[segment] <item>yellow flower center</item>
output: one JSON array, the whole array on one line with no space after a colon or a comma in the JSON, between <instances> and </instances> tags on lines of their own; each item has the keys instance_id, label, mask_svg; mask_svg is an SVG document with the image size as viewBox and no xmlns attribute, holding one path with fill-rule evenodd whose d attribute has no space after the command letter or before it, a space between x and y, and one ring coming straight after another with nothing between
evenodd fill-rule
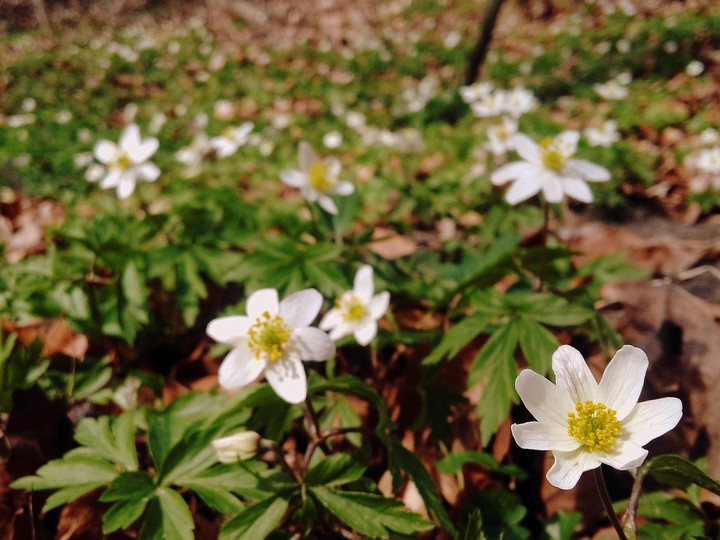
<instances>
[{"instance_id":1,"label":"yellow flower center","mask_svg":"<svg viewBox=\"0 0 720 540\"><path fill-rule=\"evenodd\" d=\"M357 322L363 319L366 314L366 309L364 304L358 296L354 294L347 294L338 299L337 306L346 322Z\"/></svg>"},{"instance_id":2,"label":"yellow flower center","mask_svg":"<svg viewBox=\"0 0 720 540\"><path fill-rule=\"evenodd\" d=\"M132 165L132 161L130 159L128 155L125 151L120 151L115 159L115 166L121 170L125 170L129 169Z\"/></svg>"},{"instance_id":3,"label":"yellow flower center","mask_svg":"<svg viewBox=\"0 0 720 540\"><path fill-rule=\"evenodd\" d=\"M559 171L564 165L566 160L573 156L573 152L568 148L563 148L561 143L557 140L552 138L547 138L540 142L540 155L541 161L545 167L552 170Z\"/></svg>"},{"instance_id":4,"label":"yellow flower center","mask_svg":"<svg viewBox=\"0 0 720 540\"><path fill-rule=\"evenodd\" d=\"M577 401L575 408L577 414L570 412L568 416L568 434L584 445L592 452L599 450L606 451L611 448L621 430L621 424L617 419L615 410L607 408L605 404L588 401L583 402Z\"/></svg>"},{"instance_id":5,"label":"yellow flower center","mask_svg":"<svg viewBox=\"0 0 720 540\"><path fill-rule=\"evenodd\" d=\"M317 161L311 165L308 174L308 180L311 186L317 191L324 192L335 184L335 179L328 176L328 165L322 161Z\"/></svg>"},{"instance_id":6,"label":"yellow flower center","mask_svg":"<svg viewBox=\"0 0 720 540\"><path fill-rule=\"evenodd\" d=\"M248 345L256 359L267 358L271 361L274 361L281 357L289 342L290 330L285 323L282 317L278 315L270 315L266 310L248 330L249 340Z\"/></svg>"}]
</instances>

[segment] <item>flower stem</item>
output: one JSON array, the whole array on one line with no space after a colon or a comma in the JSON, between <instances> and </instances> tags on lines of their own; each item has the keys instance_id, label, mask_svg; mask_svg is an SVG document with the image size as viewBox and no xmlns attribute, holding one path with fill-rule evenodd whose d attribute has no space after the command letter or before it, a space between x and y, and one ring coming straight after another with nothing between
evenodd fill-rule
<instances>
[{"instance_id":1,"label":"flower stem","mask_svg":"<svg viewBox=\"0 0 720 540\"><path fill-rule=\"evenodd\" d=\"M593 474L601 501L606 512L611 522L617 533L620 540L628 540L624 530L617 517L613 509L611 500L607 490L602 471L602 465L593 470Z\"/></svg>"},{"instance_id":2,"label":"flower stem","mask_svg":"<svg viewBox=\"0 0 720 540\"><path fill-rule=\"evenodd\" d=\"M635 481L629 498L628 505L622 520L622 524L627 531L631 538L635 538L637 528L635 518L643 481L646 473L646 470L640 469L635 476Z\"/></svg>"},{"instance_id":3,"label":"flower stem","mask_svg":"<svg viewBox=\"0 0 720 540\"><path fill-rule=\"evenodd\" d=\"M543 201L543 206L544 218L543 227L541 231L542 250L540 265L540 269L538 291L543 291L545 278L547 268L547 251L548 249L547 242L549 230L550 205L547 201Z\"/></svg>"}]
</instances>

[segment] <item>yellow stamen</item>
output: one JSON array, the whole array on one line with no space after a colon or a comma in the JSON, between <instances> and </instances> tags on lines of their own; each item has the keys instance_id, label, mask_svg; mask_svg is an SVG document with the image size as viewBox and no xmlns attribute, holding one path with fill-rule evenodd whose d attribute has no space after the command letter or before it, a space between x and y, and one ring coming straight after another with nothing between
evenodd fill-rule
<instances>
[{"instance_id":1,"label":"yellow stamen","mask_svg":"<svg viewBox=\"0 0 720 540\"><path fill-rule=\"evenodd\" d=\"M248 331L249 340L248 344L255 358L260 359L266 358L271 361L275 361L282 356L289 342L290 330L279 315L271 315L265 310Z\"/></svg>"},{"instance_id":2,"label":"yellow stamen","mask_svg":"<svg viewBox=\"0 0 720 540\"><path fill-rule=\"evenodd\" d=\"M574 154L568 147L563 148L561 142L555 139L547 137L540 142L540 157L543 164L546 167L553 170L558 171L564 166L566 160L572 157Z\"/></svg>"},{"instance_id":3,"label":"yellow stamen","mask_svg":"<svg viewBox=\"0 0 720 540\"><path fill-rule=\"evenodd\" d=\"M575 408L577 415L571 411L568 415L568 434L584 445L592 452L599 450L608 451L612 446L621 430L621 424L617 419L615 410L607 408L605 404L588 401L583 402L577 401Z\"/></svg>"},{"instance_id":4,"label":"yellow stamen","mask_svg":"<svg viewBox=\"0 0 720 540\"><path fill-rule=\"evenodd\" d=\"M311 186L317 191L324 192L334 185L337 181L333 178L328 176L328 165L322 161L317 161L311 165L308 174L308 180Z\"/></svg>"},{"instance_id":5,"label":"yellow stamen","mask_svg":"<svg viewBox=\"0 0 720 540\"><path fill-rule=\"evenodd\" d=\"M366 309L364 304L360 298L354 294L350 293L344 295L337 300L336 307L340 310L345 321L350 322L358 322L364 318L366 314Z\"/></svg>"},{"instance_id":6,"label":"yellow stamen","mask_svg":"<svg viewBox=\"0 0 720 540\"><path fill-rule=\"evenodd\" d=\"M132 165L132 161L130 159L128 155L125 151L120 151L115 158L115 166L120 169L125 170L129 169Z\"/></svg>"}]
</instances>

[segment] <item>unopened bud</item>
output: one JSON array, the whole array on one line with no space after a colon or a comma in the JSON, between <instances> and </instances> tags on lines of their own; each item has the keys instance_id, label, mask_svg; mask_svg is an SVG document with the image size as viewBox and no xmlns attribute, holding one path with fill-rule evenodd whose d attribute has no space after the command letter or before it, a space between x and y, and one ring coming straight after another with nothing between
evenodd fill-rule
<instances>
[{"instance_id":1,"label":"unopened bud","mask_svg":"<svg viewBox=\"0 0 720 540\"><path fill-rule=\"evenodd\" d=\"M221 463L233 463L250 459L257 453L260 437L258 433L251 431L242 431L229 436L213 440L212 445L217 452L218 458Z\"/></svg>"}]
</instances>

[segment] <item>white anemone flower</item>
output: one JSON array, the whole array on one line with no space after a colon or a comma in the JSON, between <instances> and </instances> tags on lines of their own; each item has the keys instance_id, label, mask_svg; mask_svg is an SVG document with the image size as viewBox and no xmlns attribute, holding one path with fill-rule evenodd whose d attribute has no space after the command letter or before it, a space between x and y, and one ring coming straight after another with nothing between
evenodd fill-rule
<instances>
[{"instance_id":1,"label":"white anemone flower","mask_svg":"<svg viewBox=\"0 0 720 540\"><path fill-rule=\"evenodd\" d=\"M619 350L607 367L599 384L595 380L582 355L572 347L563 344L552 356L552 366L556 379L556 385L530 369L523 370L516 379L515 386L524 404L537 421L511 425L512 435L520 448L552 451L555 461L547 474L548 482L561 489L571 489L576 485L582 473L605 464L620 470L628 470L641 465L649 452L642 447L675 427L682 416L682 403L678 398L668 397L638 403L648 365L647 356L641 349L626 345Z\"/></svg>"},{"instance_id":2,"label":"white anemone flower","mask_svg":"<svg viewBox=\"0 0 720 540\"><path fill-rule=\"evenodd\" d=\"M621 100L627 98L629 91L621 82L616 79L613 79L603 83L594 84L593 88L598 95L607 100Z\"/></svg>"},{"instance_id":3,"label":"white anemone flower","mask_svg":"<svg viewBox=\"0 0 720 540\"><path fill-rule=\"evenodd\" d=\"M537 106L537 101L534 96L533 92L521 86L517 86L505 94L504 103L505 113L515 118L519 118L521 115L534 110Z\"/></svg>"},{"instance_id":4,"label":"white anemone flower","mask_svg":"<svg viewBox=\"0 0 720 540\"><path fill-rule=\"evenodd\" d=\"M212 152L208 136L203 132L198 132L189 145L178 150L175 155L176 160L187 167L183 173L188 178L196 176L200 173L203 160Z\"/></svg>"},{"instance_id":5,"label":"white anemone flower","mask_svg":"<svg viewBox=\"0 0 720 540\"><path fill-rule=\"evenodd\" d=\"M329 331L330 338L334 340L353 334L357 342L364 346L368 344L375 338L377 331L377 322L386 312L388 308L390 295L387 291L374 295L373 268L368 265L363 265L355 274L353 290L345 292L336 300L335 307L326 314L319 325L321 329Z\"/></svg>"},{"instance_id":6,"label":"white anemone flower","mask_svg":"<svg viewBox=\"0 0 720 540\"><path fill-rule=\"evenodd\" d=\"M316 202L326 211L331 214L338 214L338 207L330 196L337 195L347 196L354 192L355 187L351 182L338 180L341 168L340 162L334 158L319 159L308 142L301 141L298 150L300 170L288 169L280 171L280 177L283 183L299 189L304 199L311 203Z\"/></svg>"},{"instance_id":7,"label":"white anemone flower","mask_svg":"<svg viewBox=\"0 0 720 540\"><path fill-rule=\"evenodd\" d=\"M494 91L494 86L491 82L483 81L479 81L467 86L460 87L460 94L462 98L466 103L471 104L487 97Z\"/></svg>"},{"instance_id":8,"label":"white anemone flower","mask_svg":"<svg viewBox=\"0 0 720 540\"><path fill-rule=\"evenodd\" d=\"M714 147L702 149L697 152L695 158L695 167L703 172L714 173L720 173L720 146L716 146Z\"/></svg>"},{"instance_id":9,"label":"white anemone flower","mask_svg":"<svg viewBox=\"0 0 720 540\"><path fill-rule=\"evenodd\" d=\"M250 134L255 126L252 122L245 122L239 126L226 129L222 135L214 137L209 141L209 145L215 152L218 158L223 158L234 154L239 148L247 143Z\"/></svg>"},{"instance_id":10,"label":"white anemone flower","mask_svg":"<svg viewBox=\"0 0 720 540\"><path fill-rule=\"evenodd\" d=\"M160 143L153 136L142 140L139 128L136 124L127 125L121 134L118 144L108 140L101 140L96 143L93 152L96 159L103 164L102 178L99 174L92 174L87 177L91 181L99 180L101 189L115 188L119 199L125 199L133 193L138 180L149 182L155 181L160 176L160 169L148 159L155 153Z\"/></svg>"},{"instance_id":11,"label":"white anemone flower","mask_svg":"<svg viewBox=\"0 0 720 540\"><path fill-rule=\"evenodd\" d=\"M488 140L485 147L496 156L504 155L509 151L513 149L513 137L517 134L518 126L518 121L514 118L503 116L501 121L488 127L487 132Z\"/></svg>"},{"instance_id":12,"label":"white anemone flower","mask_svg":"<svg viewBox=\"0 0 720 540\"><path fill-rule=\"evenodd\" d=\"M242 387L254 381L263 373L273 389L282 399L290 403L300 403L307 398L307 382L302 360L315 361L326 361L335 354L335 344L325 332L310 325L316 317L322 305L322 295L314 289L301 290L279 301L276 289L261 289L251 294L247 301L247 316L227 316L212 320L207 327L207 334L217 341L232 345L232 349L219 367L219 385L229 389Z\"/></svg>"},{"instance_id":13,"label":"white anemone flower","mask_svg":"<svg viewBox=\"0 0 720 540\"><path fill-rule=\"evenodd\" d=\"M513 182L506 194L506 200L513 205L525 200L542 191L547 202L556 203L561 201L565 195L583 202L592 202L592 193L586 181L608 181L611 175L607 169L587 161L573 158L580 135L577 131L568 130L552 138L548 138L537 144L524 134L517 134L513 139L513 147L523 160L506 164L492 173L491 180L494 185L502 185L510 181Z\"/></svg>"},{"instance_id":14,"label":"white anemone flower","mask_svg":"<svg viewBox=\"0 0 720 540\"><path fill-rule=\"evenodd\" d=\"M613 120L608 120L599 127L588 127L582 133L590 146L596 146L609 147L619 140L619 135L617 131L617 123Z\"/></svg>"}]
</instances>

